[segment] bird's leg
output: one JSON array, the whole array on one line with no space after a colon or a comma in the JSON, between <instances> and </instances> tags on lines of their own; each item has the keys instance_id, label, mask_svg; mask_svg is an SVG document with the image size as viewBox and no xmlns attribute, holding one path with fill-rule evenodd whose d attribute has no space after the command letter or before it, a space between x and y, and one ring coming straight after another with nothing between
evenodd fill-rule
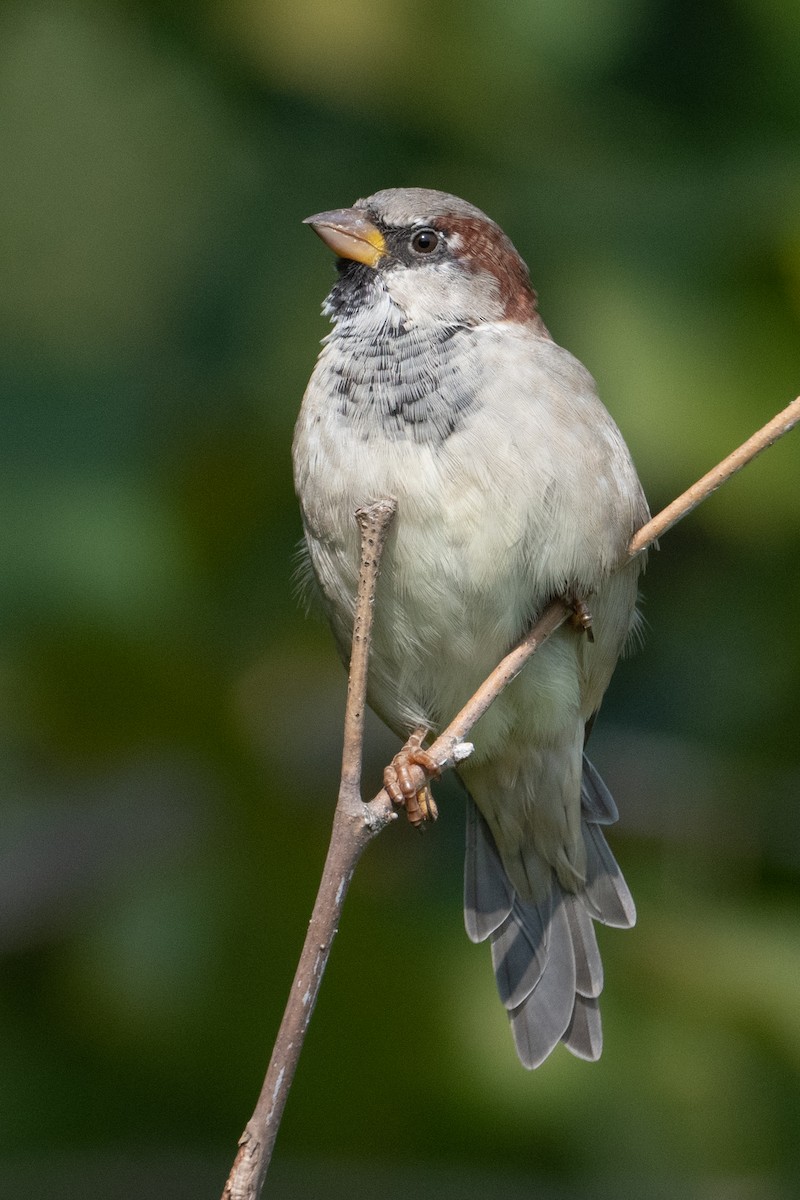
<instances>
[{"instance_id":1,"label":"bird's leg","mask_svg":"<svg viewBox=\"0 0 800 1200\"><path fill-rule=\"evenodd\" d=\"M425 727L420 727L412 733L403 747L384 770L384 788L395 806L404 806L408 820L416 828L424 827L424 823L435 821L438 816L438 810L427 782L418 789L409 770L410 766L420 766L429 779L438 778L440 774L438 766L429 753L422 748L422 743L428 732Z\"/></svg>"},{"instance_id":2,"label":"bird's leg","mask_svg":"<svg viewBox=\"0 0 800 1200\"><path fill-rule=\"evenodd\" d=\"M593 623L592 615L586 601L574 595L565 596L565 601L572 609L572 615L569 620L571 625L580 631L585 633L589 642L594 642Z\"/></svg>"}]
</instances>

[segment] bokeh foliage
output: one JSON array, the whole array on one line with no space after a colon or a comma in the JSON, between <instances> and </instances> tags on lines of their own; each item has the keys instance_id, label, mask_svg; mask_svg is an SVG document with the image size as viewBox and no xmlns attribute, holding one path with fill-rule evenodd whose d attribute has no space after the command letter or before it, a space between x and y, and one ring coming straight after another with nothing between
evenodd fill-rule
<instances>
[{"instance_id":1,"label":"bokeh foliage","mask_svg":"<svg viewBox=\"0 0 800 1200\"><path fill-rule=\"evenodd\" d=\"M313 899L335 795L343 679L326 631L297 610L291 578L299 526L288 458L293 420L325 326L318 313L333 267L300 218L398 183L443 187L475 201L503 224L529 263L550 330L588 364L630 444L655 509L798 394L800 375L800 9L778 0L459 0L58 0L6 1L0 11L0 341L2 545L0 983L0 1195L216 1196L258 1089ZM614 843L640 905L636 931L604 935L606 1055L594 1068L558 1054L532 1077L518 1069L486 957L463 937L459 912L462 806L456 786L443 788L440 826L423 841L401 826L383 835L360 868L280 1136L274 1194L524 1195L793 1197L800 1181L800 852L798 739L800 443L791 435L666 538L645 579L646 648L621 666L593 740L624 815ZM371 726L370 784L394 744Z\"/></svg>"}]
</instances>

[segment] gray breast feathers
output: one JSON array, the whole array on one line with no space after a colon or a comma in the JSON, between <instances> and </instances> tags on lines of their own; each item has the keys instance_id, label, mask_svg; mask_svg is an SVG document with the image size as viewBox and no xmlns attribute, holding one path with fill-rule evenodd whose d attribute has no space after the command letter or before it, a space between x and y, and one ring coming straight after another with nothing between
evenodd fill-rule
<instances>
[{"instance_id":1,"label":"gray breast feathers","mask_svg":"<svg viewBox=\"0 0 800 1200\"><path fill-rule=\"evenodd\" d=\"M366 341L361 330L337 329L328 340L318 368L328 377L323 382L341 417L354 424L364 440L376 435L389 440L412 440L417 443L440 442L460 428L476 404L482 380L469 351L469 332L458 327L441 325L420 336L414 328L391 328Z\"/></svg>"}]
</instances>

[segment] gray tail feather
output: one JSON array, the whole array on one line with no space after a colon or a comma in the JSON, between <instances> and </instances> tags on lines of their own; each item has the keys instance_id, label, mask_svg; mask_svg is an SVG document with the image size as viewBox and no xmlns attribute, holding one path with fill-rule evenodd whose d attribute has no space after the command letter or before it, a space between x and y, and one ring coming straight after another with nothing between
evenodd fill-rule
<instances>
[{"instance_id":1,"label":"gray tail feather","mask_svg":"<svg viewBox=\"0 0 800 1200\"><path fill-rule=\"evenodd\" d=\"M464 912L467 934L474 943L491 938L492 959L500 998L508 1011L518 1055L526 1068L539 1066L561 1040L574 1055L594 1062L602 1050L602 1031L598 1000L603 986L603 970L592 921L623 928L632 927L636 918L634 902L600 827L617 819L617 807L599 776L584 755L581 800L587 859L586 887L577 895L566 891L554 876L549 893L537 902L521 901L509 880L489 827L469 796L468 801Z\"/></svg>"}]
</instances>

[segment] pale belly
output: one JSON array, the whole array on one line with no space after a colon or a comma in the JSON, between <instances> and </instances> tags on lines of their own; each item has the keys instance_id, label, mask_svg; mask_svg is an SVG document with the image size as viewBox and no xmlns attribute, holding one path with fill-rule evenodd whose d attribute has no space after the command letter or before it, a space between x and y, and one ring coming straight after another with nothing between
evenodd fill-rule
<instances>
[{"instance_id":1,"label":"pale belly","mask_svg":"<svg viewBox=\"0 0 800 1200\"><path fill-rule=\"evenodd\" d=\"M518 550L518 539L497 532L513 528L512 520L493 511L492 499L462 489L456 502L401 494L395 523L386 548L376 600L369 691L370 704L401 736L422 724L435 731L443 729L526 630L536 614L552 596ZM570 627L554 635L474 729L475 762L496 756L510 737L551 744L589 715L607 683L606 671L599 687L586 688L585 640ZM357 582L358 546L354 523L343 532L337 519L308 529L309 551L342 652L347 657L352 629L352 605ZM351 512L364 500L353 496Z\"/></svg>"},{"instance_id":2,"label":"pale belly","mask_svg":"<svg viewBox=\"0 0 800 1200\"><path fill-rule=\"evenodd\" d=\"M549 441L540 427L534 439L476 416L464 430L437 444L364 437L336 417L327 400L310 389L295 435L296 479L311 560L341 652L348 656L359 556L355 508L388 495L397 499L398 509L385 551L376 604L369 695L371 705L401 735L422 723L436 731L450 720L552 597L569 588L591 592L596 641L591 645L571 627L558 631L475 728L476 761L496 755L510 736L550 744L581 724L598 706L629 628L635 600L635 569L608 578L607 564L616 558L619 533L601 514L609 493L608 480L598 475L588 500L560 482L547 459ZM593 516L598 533L587 527L587 512ZM575 578L576 563L584 573L582 581Z\"/></svg>"}]
</instances>

